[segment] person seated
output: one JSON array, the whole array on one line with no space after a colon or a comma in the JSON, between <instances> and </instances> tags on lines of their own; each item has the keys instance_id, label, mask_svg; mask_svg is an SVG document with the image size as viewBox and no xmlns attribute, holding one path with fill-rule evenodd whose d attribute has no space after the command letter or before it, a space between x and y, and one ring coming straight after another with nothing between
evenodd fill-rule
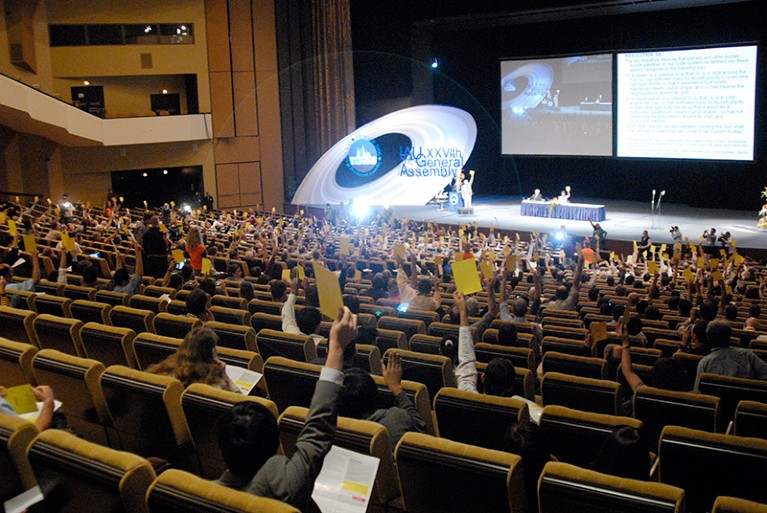
<instances>
[{"instance_id":1,"label":"person seated","mask_svg":"<svg viewBox=\"0 0 767 513\"><path fill-rule=\"evenodd\" d=\"M567 189L562 191L557 199L557 203L560 204L568 204L571 196L570 193L570 188L569 186L565 188Z\"/></svg>"},{"instance_id":2,"label":"person seated","mask_svg":"<svg viewBox=\"0 0 767 513\"><path fill-rule=\"evenodd\" d=\"M132 276L125 266L125 255L118 251L117 254L117 269L114 274L113 279L113 292L126 293L131 295L140 294L143 280L143 273L144 271L141 245L135 241L134 246L136 256L134 273Z\"/></svg>"},{"instance_id":3,"label":"person seated","mask_svg":"<svg viewBox=\"0 0 767 513\"><path fill-rule=\"evenodd\" d=\"M424 432L426 426L412 402L401 386L402 372L401 356L396 352L392 352L383 367L383 376L386 383L395 398L396 406L389 408L373 410L378 392L376 383L367 371L357 368L349 368L344 371L344 384L339 399L339 415L347 417L372 421L383 425L387 429L393 451L402 436L409 431Z\"/></svg>"},{"instance_id":4,"label":"person seated","mask_svg":"<svg viewBox=\"0 0 767 513\"><path fill-rule=\"evenodd\" d=\"M402 260L398 258L399 268L397 272L397 282L399 290L400 301L404 304L408 304L409 309L429 311L435 311L439 310L441 303L441 297L439 289L434 287L431 279L419 279L418 272L417 258L415 252L411 252L411 274L409 280L402 265Z\"/></svg>"},{"instance_id":5,"label":"person seated","mask_svg":"<svg viewBox=\"0 0 767 513\"><path fill-rule=\"evenodd\" d=\"M54 394L50 386L44 385L34 387L30 387L36 401L43 403L38 415L34 422L40 431L51 428L53 422L55 405ZM15 416L17 415L10 403L5 398L6 394L5 387L0 386L0 414Z\"/></svg>"},{"instance_id":6,"label":"person seated","mask_svg":"<svg viewBox=\"0 0 767 513\"><path fill-rule=\"evenodd\" d=\"M269 284L272 301L284 303L287 299L288 291L288 286L286 282L282 280L272 280Z\"/></svg>"},{"instance_id":7,"label":"person seated","mask_svg":"<svg viewBox=\"0 0 767 513\"><path fill-rule=\"evenodd\" d=\"M591 466L592 470L613 476L647 481L650 477L651 461L651 455L646 441L639 430L625 425L616 427L605 440Z\"/></svg>"},{"instance_id":8,"label":"person seated","mask_svg":"<svg viewBox=\"0 0 767 513\"><path fill-rule=\"evenodd\" d=\"M344 348L355 338L357 330L357 317L345 307L332 324L328 345L328 357L316 384L307 420L296 442L295 451L291 458L277 453L279 448L279 431L273 414L263 405L253 402L240 402L220 419L218 426L218 441L227 469L216 482L227 487L264 497L276 499L287 503L304 512L318 512L319 508L311 497L316 479L320 472L326 454L330 451L335 437L338 409L338 398L342 390L344 377L342 369Z\"/></svg>"},{"instance_id":9,"label":"person seated","mask_svg":"<svg viewBox=\"0 0 767 513\"><path fill-rule=\"evenodd\" d=\"M218 359L217 348L218 337L214 331L205 327L192 329L186 336L176 352L163 360L148 367L146 371L154 374L170 376L176 378L186 387L194 383L203 383L224 390L235 392L241 392L225 372L225 363Z\"/></svg>"},{"instance_id":10,"label":"person seated","mask_svg":"<svg viewBox=\"0 0 767 513\"><path fill-rule=\"evenodd\" d=\"M291 284L291 290L283 305L281 312L282 326L282 332L307 336L311 336L316 345L324 338L319 333L322 319L322 315L318 309L311 306L306 306L296 313L295 306L298 289L298 277L293 277Z\"/></svg>"},{"instance_id":11,"label":"person seated","mask_svg":"<svg viewBox=\"0 0 767 513\"><path fill-rule=\"evenodd\" d=\"M721 319L715 319L708 323L706 330L706 335L711 352L699 362L695 382L694 390L698 390L701 374L710 373L739 378L767 380L767 364L750 349L729 346L732 329L728 321Z\"/></svg>"},{"instance_id":12,"label":"person seated","mask_svg":"<svg viewBox=\"0 0 767 513\"><path fill-rule=\"evenodd\" d=\"M580 289L582 284L582 277L584 261L583 255L580 255L578 259L575 272L573 276L573 283L569 290L565 285L559 286L556 291L554 300L548 302L546 308L562 310L576 311Z\"/></svg>"},{"instance_id":13,"label":"person seated","mask_svg":"<svg viewBox=\"0 0 767 513\"><path fill-rule=\"evenodd\" d=\"M538 511L538 480L543 468L549 461L553 461L549 442L540 426L528 419L524 421L514 422L509 426L504 438L503 449L507 452L521 456L524 472L528 511Z\"/></svg>"},{"instance_id":14,"label":"person seated","mask_svg":"<svg viewBox=\"0 0 767 513\"><path fill-rule=\"evenodd\" d=\"M541 193L540 189L535 189L533 195L528 198L528 200L533 201L544 201L544 199Z\"/></svg>"},{"instance_id":15,"label":"person seated","mask_svg":"<svg viewBox=\"0 0 767 513\"><path fill-rule=\"evenodd\" d=\"M18 235L13 238L11 245L11 249L8 253L3 264L0 264L0 296L3 299L2 304L8 304L12 307L17 308L21 308L25 299L17 295L10 299L6 297L6 290L12 290L34 292L35 287L41 278L41 272L37 249L36 248L30 253L32 262L32 271L31 278L20 282L13 281L14 269L12 266L19 258L19 250L18 245L19 237Z\"/></svg>"},{"instance_id":16,"label":"person seated","mask_svg":"<svg viewBox=\"0 0 767 513\"><path fill-rule=\"evenodd\" d=\"M193 288L186 297L185 303L186 305L188 317L194 317L200 320L204 323L214 319L209 308L210 296L200 288Z\"/></svg>"}]
</instances>

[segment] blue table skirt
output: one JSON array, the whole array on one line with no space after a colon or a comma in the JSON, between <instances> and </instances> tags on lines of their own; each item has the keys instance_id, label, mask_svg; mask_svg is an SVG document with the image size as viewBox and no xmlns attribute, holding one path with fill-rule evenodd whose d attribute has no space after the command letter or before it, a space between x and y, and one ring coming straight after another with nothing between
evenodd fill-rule
<instances>
[{"instance_id":1,"label":"blue table skirt","mask_svg":"<svg viewBox=\"0 0 767 513\"><path fill-rule=\"evenodd\" d=\"M573 203L562 205L557 205L551 208L551 203L547 201L543 202L523 200L521 206L521 216L547 217L561 219L601 222L606 219L605 209L604 205L599 205L579 204Z\"/></svg>"}]
</instances>

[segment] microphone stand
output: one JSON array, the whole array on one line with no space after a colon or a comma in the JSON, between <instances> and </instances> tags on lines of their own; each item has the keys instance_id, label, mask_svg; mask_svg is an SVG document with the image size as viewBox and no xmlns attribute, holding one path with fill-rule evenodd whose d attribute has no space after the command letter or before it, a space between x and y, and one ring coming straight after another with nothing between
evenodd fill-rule
<instances>
[{"instance_id":1,"label":"microphone stand","mask_svg":"<svg viewBox=\"0 0 767 513\"><path fill-rule=\"evenodd\" d=\"M656 191L654 188L652 192L651 207L651 229L655 229L655 199Z\"/></svg>"}]
</instances>

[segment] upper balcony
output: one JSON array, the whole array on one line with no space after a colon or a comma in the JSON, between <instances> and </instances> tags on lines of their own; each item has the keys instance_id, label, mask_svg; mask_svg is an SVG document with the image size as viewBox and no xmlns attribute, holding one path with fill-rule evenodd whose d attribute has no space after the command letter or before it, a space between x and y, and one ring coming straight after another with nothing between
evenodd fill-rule
<instances>
[{"instance_id":1,"label":"upper balcony","mask_svg":"<svg viewBox=\"0 0 767 513\"><path fill-rule=\"evenodd\" d=\"M16 80L0 75L0 123L18 132L32 134L44 137L64 146L116 146L208 140L212 139L211 120L210 114L198 114L167 116L102 119Z\"/></svg>"}]
</instances>

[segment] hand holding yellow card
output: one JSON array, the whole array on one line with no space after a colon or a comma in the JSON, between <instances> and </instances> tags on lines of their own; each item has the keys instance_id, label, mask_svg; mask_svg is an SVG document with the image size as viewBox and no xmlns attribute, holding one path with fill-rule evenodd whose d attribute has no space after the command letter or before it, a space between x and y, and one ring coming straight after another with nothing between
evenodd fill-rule
<instances>
[{"instance_id":1,"label":"hand holding yellow card","mask_svg":"<svg viewBox=\"0 0 767 513\"><path fill-rule=\"evenodd\" d=\"M36 412L37 411L37 407L34 395L29 384L24 384L5 389L5 398L12 407L15 413L19 415Z\"/></svg>"},{"instance_id":2,"label":"hand holding yellow card","mask_svg":"<svg viewBox=\"0 0 767 513\"><path fill-rule=\"evenodd\" d=\"M181 263L185 261L185 259L183 253L180 249L173 249L172 254L173 258L176 263Z\"/></svg>"},{"instance_id":3,"label":"hand holding yellow card","mask_svg":"<svg viewBox=\"0 0 767 513\"><path fill-rule=\"evenodd\" d=\"M74 240L70 237L68 233L64 232L61 233L61 239L63 247L64 245L65 250L69 252L73 252L75 248L74 247Z\"/></svg>"},{"instance_id":4,"label":"hand holding yellow card","mask_svg":"<svg viewBox=\"0 0 767 513\"><path fill-rule=\"evenodd\" d=\"M461 292L466 295L482 291L482 287L477 270L476 261L472 258L459 261L453 262L452 269L456 285L456 291Z\"/></svg>"},{"instance_id":5,"label":"hand holding yellow card","mask_svg":"<svg viewBox=\"0 0 767 513\"><path fill-rule=\"evenodd\" d=\"M211 270L211 260L207 258L203 258L202 261L201 270L201 274L204 275L209 275Z\"/></svg>"},{"instance_id":6,"label":"hand holding yellow card","mask_svg":"<svg viewBox=\"0 0 767 513\"><path fill-rule=\"evenodd\" d=\"M647 266L648 272L652 275L654 275L659 270L659 266L657 262L649 260L648 262L647 260Z\"/></svg>"},{"instance_id":7,"label":"hand holding yellow card","mask_svg":"<svg viewBox=\"0 0 767 513\"><path fill-rule=\"evenodd\" d=\"M23 241L26 252L31 253L37 250L37 247L34 234L27 234L23 236Z\"/></svg>"},{"instance_id":8,"label":"hand holding yellow card","mask_svg":"<svg viewBox=\"0 0 767 513\"><path fill-rule=\"evenodd\" d=\"M318 264L314 264L314 269L320 305L320 311L329 318L334 319L338 316L339 310L343 308L343 300L339 282L335 274Z\"/></svg>"}]
</instances>

